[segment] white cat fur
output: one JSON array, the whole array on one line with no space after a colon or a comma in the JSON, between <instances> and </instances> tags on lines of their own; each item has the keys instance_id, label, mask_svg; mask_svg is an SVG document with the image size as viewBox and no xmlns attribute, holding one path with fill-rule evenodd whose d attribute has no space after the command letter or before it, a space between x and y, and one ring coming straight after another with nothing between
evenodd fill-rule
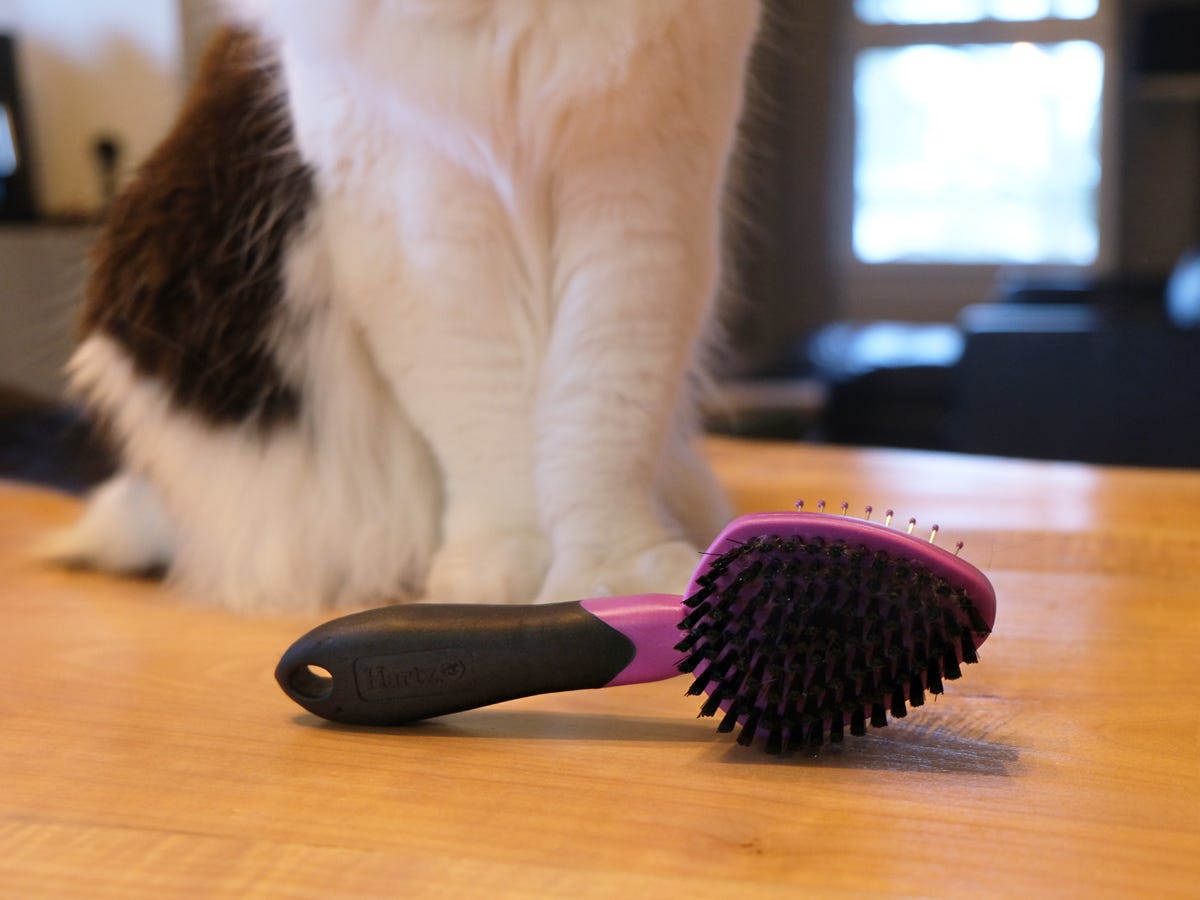
<instances>
[{"instance_id":1,"label":"white cat fur","mask_svg":"<svg viewBox=\"0 0 1200 900\"><path fill-rule=\"evenodd\" d=\"M72 384L110 417L126 456L125 482L139 496L150 484L162 503L94 505L93 520L56 544L58 556L126 569L156 563L171 550L170 577L191 594L243 611L319 609L415 596L450 602L554 601L607 593L682 590L703 543L726 521L730 509L695 446L690 379L716 291L720 194L743 93L743 67L759 13L751 0L358 0L240 0L234 15L279 42L299 150L316 174L318 206L288 253L286 305L307 326L279 334L275 353L304 390L302 423L261 436L236 427L216 427L172 405L163 386L136 374L116 341L89 335L70 364ZM148 519L171 521L171 536L141 541L143 554L129 552Z\"/></svg>"}]
</instances>

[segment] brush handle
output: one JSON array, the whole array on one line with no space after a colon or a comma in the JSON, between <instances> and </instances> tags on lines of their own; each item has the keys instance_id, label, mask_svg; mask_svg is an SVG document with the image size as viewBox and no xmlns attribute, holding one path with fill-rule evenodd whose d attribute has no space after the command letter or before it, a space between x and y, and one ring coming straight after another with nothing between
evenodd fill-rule
<instances>
[{"instance_id":1,"label":"brush handle","mask_svg":"<svg viewBox=\"0 0 1200 900\"><path fill-rule=\"evenodd\" d=\"M340 617L315 628L295 642L282 657L274 674L285 693L308 711L336 722L377 725L399 724L537 694L659 680L678 674L675 644L680 640L681 598L676 595L650 594L533 606L427 605L389 606Z\"/></svg>"}]
</instances>

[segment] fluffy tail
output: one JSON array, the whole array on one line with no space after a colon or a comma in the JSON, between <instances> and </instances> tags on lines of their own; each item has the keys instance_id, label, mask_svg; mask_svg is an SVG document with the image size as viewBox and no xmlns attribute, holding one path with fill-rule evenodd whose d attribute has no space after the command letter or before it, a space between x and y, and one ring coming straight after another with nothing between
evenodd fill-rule
<instances>
[{"instance_id":1,"label":"fluffy tail","mask_svg":"<svg viewBox=\"0 0 1200 900\"><path fill-rule=\"evenodd\" d=\"M99 569L124 574L138 574L163 570L169 566L173 555L173 534L160 503L152 488L140 477L127 473L120 473L96 489L79 521L68 528L49 536L37 549L40 556L47 560L74 567Z\"/></svg>"}]
</instances>

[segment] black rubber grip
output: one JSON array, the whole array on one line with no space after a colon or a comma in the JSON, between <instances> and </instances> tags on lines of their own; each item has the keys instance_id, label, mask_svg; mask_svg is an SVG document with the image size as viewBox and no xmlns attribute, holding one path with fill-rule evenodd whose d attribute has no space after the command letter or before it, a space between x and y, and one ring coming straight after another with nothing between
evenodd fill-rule
<instances>
[{"instance_id":1,"label":"black rubber grip","mask_svg":"<svg viewBox=\"0 0 1200 900\"><path fill-rule=\"evenodd\" d=\"M611 682L632 660L637 650L630 639L583 608L578 601L540 606L430 605L389 606L349 615L324 623L297 640L282 657L274 674L285 693L308 711L336 722L379 725L395 725L536 694L601 687Z\"/></svg>"}]
</instances>

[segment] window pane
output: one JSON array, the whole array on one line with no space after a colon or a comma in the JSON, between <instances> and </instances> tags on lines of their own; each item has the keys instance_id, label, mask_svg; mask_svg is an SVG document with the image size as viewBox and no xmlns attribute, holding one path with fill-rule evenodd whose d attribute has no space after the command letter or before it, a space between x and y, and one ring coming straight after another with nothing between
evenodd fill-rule
<instances>
[{"instance_id":1,"label":"window pane","mask_svg":"<svg viewBox=\"0 0 1200 900\"><path fill-rule=\"evenodd\" d=\"M859 19L870 24L923 24L972 22L990 19L1009 21L1030 21L1048 18L1071 19L1089 19L1098 13L1099 0L855 0L855 10Z\"/></svg>"},{"instance_id":2,"label":"window pane","mask_svg":"<svg viewBox=\"0 0 1200 900\"><path fill-rule=\"evenodd\" d=\"M857 57L855 75L856 115L853 246L861 261L1064 263L1089 264L1096 260L1099 245L1100 115L1104 55L1095 43L1077 41L1048 45L1026 43L955 46L922 45L864 50Z\"/></svg>"}]
</instances>

